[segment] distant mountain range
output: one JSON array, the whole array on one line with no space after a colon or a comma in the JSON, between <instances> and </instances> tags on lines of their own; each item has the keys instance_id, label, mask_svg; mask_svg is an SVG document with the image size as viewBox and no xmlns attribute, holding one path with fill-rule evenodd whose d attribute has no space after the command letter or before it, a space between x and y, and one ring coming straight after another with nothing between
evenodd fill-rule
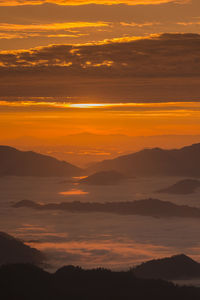
<instances>
[{"instance_id":1,"label":"distant mountain range","mask_svg":"<svg viewBox=\"0 0 200 300\"><path fill-rule=\"evenodd\" d=\"M200 182L199 180L191 179L186 179L184 180L178 181L178 182L166 188L160 189L162 190L156 191L159 193L176 194L181 194L185 195L193 193L199 188L200 188Z\"/></svg>"},{"instance_id":2,"label":"distant mountain range","mask_svg":"<svg viewBox=\"0 0 200 300\"><path fill-rule=\"evenodd\" d=\"M200 177L200 143L179 149L169 150L160 149L160 148L147 149L131 154L123 156L110 160L105 160L101 162L94 164L91 169L96 172L103 171L111 170L115 170L123 173L127 175L142 176L173 176L196 177Z\"/></svg>"},{"instance_id":3,"label":"distant mountain range","mask_svg":"<svg viewBox=\"0 0 200 300\"><path fill-rule=\"evenodd\" d=\"M126 202L107 202L103 203L95 202L82 202L76 201L70 202L56 203L42 204L34 202L30 200L23 200L16 203L11 206L17 208L27 208L46 211L51 210L58 210L67 211L75 213L91 213L95 212L110 213L124 215L132 215L149 216L159 218L163 217L167 218L171 217L192 218L200 218L200 208L192 207L184 205L177 205L167 201L162 201L155 199L147 199L143 200L134 201Z\"/></svg>"},{"instance_id":4,"label":"distant mountain range","mask_svg":"<svg viewBox=\"0 0 200 300\"><path fill-rule=\"evenodd\" d=\"M0 146L0 176L30 176L47 177L56 176L61 177L61 176L65 177L78 176L82 174L82 170L79 168L69 163L62 161L60 161L55 158L37 153L30 151L20 151L14 148L7 146Z\"/></svg>"},{"instance_id":5,"label":"distant mountain range","mask_svg":"<svg viewBox=\"0 0 200 300\"><path fill-rule=\"evenodd\" d=\"M21 241L3 232L0 232L0 265L4 264L13 263L29 263L37 265L41 265L45 259L44 255L39 251L26 245Z\"/></svg>"},{"instance_id":6,"label":"distant mountain range","mask_svg":"<svg viewBox=\"0 0 200 300\"><path fill-rule=\"evenodd\" d=\"M108 172L107 175L111 172L117 172L121 174L120 176L128 177L137 176L169 176L200 177L200 144L196 144L179 149L169 150L160 149L160 148L147 149L131 154L123 156L110 160L106 160L92 165L90 169L84 171L97 173L102 172ZM84 174L83 170L67 162L59 160L53 157L30 151L20 151L14 148L7 146L0 146L0 176L39 176L44 177L55 176L62 176L66 177L79 176ZM89 178L91 182L96 178L93 177L100 177L101 173Z\"/></svg>"},{"instance_id":7,"label":"distant mountain range","mask_svg":"<svg viewBox=\"0 0 200 300\"><path fill-rule=\"evenodd\" d=\"M159 279L171 280L180 279L189 279L200 278L200 263L197 262L193 260L189 257L183 254L179 255L177 255L167 258L160 259L148 261L132 269L134 273L138 278Z\"/></svg>"}]
</instances>

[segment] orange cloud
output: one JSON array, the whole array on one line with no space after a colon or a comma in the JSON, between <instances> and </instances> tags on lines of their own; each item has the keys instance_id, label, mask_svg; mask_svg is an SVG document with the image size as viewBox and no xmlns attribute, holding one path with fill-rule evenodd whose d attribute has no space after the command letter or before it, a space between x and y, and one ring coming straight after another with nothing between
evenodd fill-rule
<instances>
[{"instance_id":1,"label":"orange cloud","mask_svg":"<svg viewBox=\"0 0 200 300\"><path fill-rule=\"evenodd\" d=\"M5 51L0 52L0 65L9 68L16 67L20 69L22 67L58 67L67 66L66 71L78 76L83 75L94 76L94 70L96 70L95 77L103 77L108 76L109 69L109 77L116 76L121 77L144 76L179 76L183 76L183 74L191 76L199 76L199 71L200 65L197 63L199 59L199 45L200 35L196 34L162 34L160 35L152 35L145 37L125 37L108 40L104 40L100 42L71 45L51 45L47 47L40 47L27 50ZM94 26L108 26L103 23L94 23ZM81 23L80 26L88 26L87 23ZM76 26L73 22L70 26Z\"/></svg>"},{"instance_id":2,"label":"orange cloud","mask_svg":"<svg viewBox=\"0 0 200 300\"><path fill-rule=\"evenodd\" d=\"M141 28L151 26L158 25L162 24L159 22L151 22L141 23L129 22L131 23L124 22L120 22L120 25L127 27L137 27Z\"/></svg>"},{"instance_id":3,"label":"orange cloud","mask_svg":"<svg viewBox=\"0 0 200 300\"><path fill-rule=\"evenodd\" d=\"M66 22L64 23L60 23L40 24L30 24L26 25L22 24L16 24L0 23L0 31L40 31L61 30L78 28L99 27L105 27L109 26L109 23L105 22Z\"/></svg>"},{"instance_id":4,"label":"orange cloud","mask_svg":"<svg viewBox=\"0 0 200 300\"><path fill-rule=\"evenodd\" d=\"M172 2L183 3L191 1L189 0L175 0L177 1L169 0L8 0L1 0L0 2L0 6L6 6L27 5L38 5L46 3L52 3L60 5L74 5L95 4L104 4L108 5L117 4L138 5L149 5L147 4L153 5Z\"/></svg>"},{"instance_id":5,"label":"orange cloud","mask_svg":"<svg viewBox=\"0 0 200 300\"><path fill-rule=\"evenodd\" d=\"M60 38L67 38L65 37L73 38L77 38L83 36L88 36L88 28L101 28L110 27L110 22L64 22L60 23L34 24L20 24L0 23L0 39L23 39L40 37L44 37L53 38L53 37ZM85 32L81 32L79 31L85 29Z\"/></svg>"},{"instance_id":6,"label":"orange cloud","mask_svg":"<svg viewBox=\"0 0 200 300\"><path fill-rule=\"evenodd\" d=\"M50 98L38 98L38 100L32 100L32 99L25 101L6 101L4 100L0 101L0 107L21 107L19 108L27 107L31 108L32 107L36 107L40 108L43 107L50 108L73 109L93 109L97 110L104 109L108 110L118 109L122 109L126 108L129 112L139 110L146 111L150 113L152 110L156 112L163 111L167 111L172 113L174 111L180 111L180 113L192 111L192 112L200 114L200 102L162 102L138 103L135 102L131 103L78 103L74 103L63 101L57 101L52 98L50 102Z\"/></svg>"}]
</instances>

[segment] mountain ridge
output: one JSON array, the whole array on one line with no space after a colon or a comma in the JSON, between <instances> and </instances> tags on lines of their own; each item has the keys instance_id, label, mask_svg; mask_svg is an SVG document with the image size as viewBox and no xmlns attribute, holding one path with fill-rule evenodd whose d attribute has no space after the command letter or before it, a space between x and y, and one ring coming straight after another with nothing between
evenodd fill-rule
<instances>
[{"instance_id":1,"label":"mountain ridge","mask_svg":"<svg viewBox=\"0 0 200 300\"><path fill-rule=\"evenodd\" d=\"M0 145L0 163L1 167L0 172L0 176L29 176L48 177L55 176L62 177L66 176L67 177L77 176L82 174L82 169L64 161L61 161L53 157L42 154L32 151L21 151L15 148L8 146Z\"/></svg>"},{"instance_id":2,"label":"mountain ridge","mask_svg":"<svg viewBox=\"0 0 200 300\"><path fill-rule=\"evenodd\" d=\"M45 259L45 257L40 251L25 244L20 240L4 232L0 232L0 265L8 263L31 263L37 265L42 265Z\"/></svg>"},{"instance_id":3,"label":"mountain ridge","mask_svg":"<svg viewBox=\"0 0 200 300\"><path fill-rule=\"evenodd\" d=\"M134 299L147 300L145 299L166 300L172 299L181 300L199 300L200 296L200 288L188 286L178 286L170 282L162 280L136 278L132 271L112 271L108 269L101 268L88 270L77 266L63 266L54 273L50 273L30 264L14 264L0 267L0 287L1 285L0 295L2 299L11 300L32 300L39 299L58 300L69 299L78 300L82 299L93 300L115 300Z\"/></svg>"},{"instance_id":4,"label":"mountain ridge","mask_svg":"<svg viewBox=\"0 0 200 300\"><path fill-rule=\"evenodd\" d=\"M101 171L105 171L111 169L123 173L127 175L140 176L177 176L200 177L200 143L177 149L165 150L166 149L159 148L143 149L143 150L126 155L120 156L114 159L109 160L105 160L101 162L95 164L92 168L95 172Z\"/></svg>"},{"instance_id":5,"label":"mountain ridge","mask_svg":"<svg viewBox=\"0 0 200 300\"><path fill-rule=\"evenodd\" d=\"M161 189L155 192L159 193L174 194L179 194L186 195L194 193L196 190L200 188L200 182L199 180L189 179L186 179L179 181L172 185Z\"/></svg>"},{"instance_id":6,"label":"mountain ridge","mask_svg":"<svg viewBox=\"0 0 200 300\"><path fill-rule=\"evenodd\" d=\"M166 257L164 258L151 260L143 263L133 268L134 275L140 278L153 279L176 280L178 280L200 278L200 263L199 263L195 261L191 258L184 254L180 254L178 255L174 255L170 257Z\"/></svg>"}]
</instances>

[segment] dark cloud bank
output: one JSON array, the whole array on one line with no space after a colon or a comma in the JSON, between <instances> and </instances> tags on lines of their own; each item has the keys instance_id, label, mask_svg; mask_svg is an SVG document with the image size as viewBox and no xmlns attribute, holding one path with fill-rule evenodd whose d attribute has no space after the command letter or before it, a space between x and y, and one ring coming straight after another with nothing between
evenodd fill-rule
<instances>
[{"instance_id":1,"label":"dark cloud bank","mask_svg":"<svg viewBox=\"0 0 200 300\"><path fill-rule=\"evenodd\" d=\"M89 96L112 97L122 96L130 98L133 96L138 99L152 98L156 101L162 95L163 100L167 99L190 100L197 100L196 96L199 91L200 57L200 35L196 34L163 34L161 35L143 39L135 40L126 39L96 44L89 44L77 46L67 45L55 45L27 50L4 52L0 52L0 73L1 81L0 85L1 91L0 96L22 96L59 95L76 96L85 95Z\"/></svg>"}]
</instances>

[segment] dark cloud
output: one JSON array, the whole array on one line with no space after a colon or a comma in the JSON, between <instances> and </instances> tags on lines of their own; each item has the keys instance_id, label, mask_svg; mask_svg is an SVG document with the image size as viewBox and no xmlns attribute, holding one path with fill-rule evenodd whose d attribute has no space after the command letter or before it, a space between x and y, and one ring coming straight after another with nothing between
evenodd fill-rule
<instances>
[{"instance_id":1,"label":"dark cloud","mask_svg":"<svg viewBox=\"0 0 200 300\"><path fill-rule=\"evenodd\" d=\"M47 47L42 47L28 50L4 52L0 52L0 60L1 70L7 71L11 70L16 71L39 71L50 72L50 75L55 72L63 74L95 76L96 78L107 76L118 77L159 76L199 76L200 68L200 35L196 34L164 34L136 40L130 38L118 39L108 42L93 44L89 44L77 46L67 45L54 45Z\"/></svg>"},{"instance_id":2,"label":"dark cloud","mask_svg":"<svg viewBox=\"0 0 200 300\"><path fill-rule=\"evenodd\" d=\"M193 99L196 97L199 86L198 80L200 72L200 35L196 34L167 34L158 35L136 40L130 38L118 39L101 43L97 43L73 46L74 45L55 45L20 51L9 51L0 53L1 96L28 96L52 95L83 96L105 95L107 96L118 95L119 92L127 98L132 96L141 98L141 91L146 96L158 98L160 94L164 97L166 92L168 96L170 92L174 98L189 96ZM153 82L156 77L158 80L155 86ZM149 88L154 90L153 95L150 91ZM154 94L159 90L159 94ZM173 78L179 78L174 81ZM166 86L166 80L169 82Z\"/></svg>"},{"instance_id":3,"label":"dark cloud","mask_svg":"<svg viewBox=\"0 0 200 300\"><path fill-rule=\"evenodd\" d=\"M60 5L76 5L92 3L93 4L107 4L109 5L123 3L130 5L136 5L140 4L144 5L153 4L153 5L160 4L173 1L174 0L66 0L17 0L1 0L0 5L3 6L9 6L28 5L38 5L46 3L54 3ZM176 2L180 3L184 3L184 0L176 0Z\"/></svg>"}]
</instances>

